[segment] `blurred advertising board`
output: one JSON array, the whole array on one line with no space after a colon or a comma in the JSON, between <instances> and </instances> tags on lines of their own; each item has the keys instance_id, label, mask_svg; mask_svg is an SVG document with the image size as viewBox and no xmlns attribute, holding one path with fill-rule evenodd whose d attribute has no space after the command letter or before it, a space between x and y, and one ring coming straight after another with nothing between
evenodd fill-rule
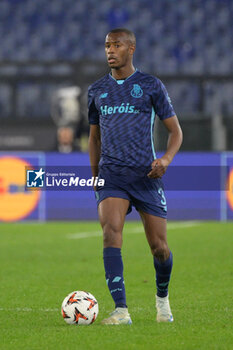
<instances>
[{"instance_id":1,"label":"blurred advertising board","mask_svg":"<svg viewBox=\"0 0 233 350\"><path fill-rule=\"evenodd\" d=\"M72 220L94 220L98 219L95 196L92 186L95 180L91 174L88 154L82 153L73 153L67 154L36 152L0 152L0 221L4 222L31 221ZM169 220L220 220L224 221L233 219L233 153L229 152L220 153L194 152L180 152L169 167L163 179L165 187L165 192L167 203ZM138 220L139 216L135 208L127 219ZM157 157L162 156L158 153Z\"/></svg>"}]
</instances>

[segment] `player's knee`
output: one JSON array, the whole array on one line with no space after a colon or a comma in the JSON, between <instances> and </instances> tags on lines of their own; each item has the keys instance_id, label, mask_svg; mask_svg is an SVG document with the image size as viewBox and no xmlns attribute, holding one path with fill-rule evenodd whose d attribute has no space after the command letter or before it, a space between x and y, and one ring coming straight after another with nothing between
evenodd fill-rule
<instances>
[{"instance_id":1,"label":"player's knee","mask_svg":"<svg viewBox=\"0 0 233 350\"><path fill-rule=\"evenodd\" d=\"M161 262L163 262L167 260L169 256L170 252L167 243L163 242L160 242L159 244L153 247L151 247L151 251L154 257L160 261Z\"/></svg>"},{"instance_id":2,"label":"player's knee","mask_svg":"<svg viewBox=\"0 0 233 350\"><path fill-rule=\"evenodd\" d=\"M116 227L110 224L107 224L103 226L103 237L104 247L119 246L121 245L122 241L122 234L120 230Z\"/></svg>"}]
</instances>

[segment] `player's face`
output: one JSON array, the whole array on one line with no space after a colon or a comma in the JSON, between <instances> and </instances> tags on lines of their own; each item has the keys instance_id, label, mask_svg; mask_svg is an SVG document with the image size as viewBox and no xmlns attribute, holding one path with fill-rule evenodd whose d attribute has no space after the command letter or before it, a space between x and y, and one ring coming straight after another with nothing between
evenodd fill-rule
<instances>
[{"instance_id":1,"label":"player's face","mask_svg":"<svg viewBox=\"0 0 233 350\"><path fill-rule=\"evenodd\" d=\"M110 34L106 36L105 45L105 51L108 63L109 66L114 69L119 69L130 64L131 64L132 58L135 48L130 42L126 33L110 33Z\"/></svg>"}]
</instances>

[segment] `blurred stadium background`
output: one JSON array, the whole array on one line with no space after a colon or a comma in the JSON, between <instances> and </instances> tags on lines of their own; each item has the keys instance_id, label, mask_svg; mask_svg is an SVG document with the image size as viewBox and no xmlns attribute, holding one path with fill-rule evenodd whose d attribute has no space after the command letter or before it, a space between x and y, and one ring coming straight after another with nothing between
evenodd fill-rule
<instances>
[{"instance_id":1,"label":"blurred stadium background","mask_svg":"<svg viewBox=\"0 0 233 350\"><path fill-rule=\"evenodd\" d=\"M88 128L86 100L87 86L107 72L108 68L105 61L104 40L106 33L111 29L117 27L127 27L135 32L137 39L137 48L135 58L135 66L139 69L157 76L165 83L182 126L184 134L184 141L181 152L173 163L177 165L212 166L221 170L220 188L210 191L168 191L167 196L170 219L177 220L203 219L224 220L233 219L233 102L233 57L232 52L233 42L233 2L229 0L156 0L101 1L89 0L82 1L68 0L39 1L23 0L5 0L0 2L0 170L0 221L37 220L97 219L97 214L93 192L53 192L36 191L29 194L25 189L25 166L30 164L37 168L56 165L71 166L88 166L87 146ZM156 126L155 136L156 150L163 151L166 146L166 132L159 122ZM230 182L229 192L219 191L228 178ZM131 219L137 218L137 214L133 212ZM200 175L199 182L204 182Z\"/></svg>"}]
</instances>

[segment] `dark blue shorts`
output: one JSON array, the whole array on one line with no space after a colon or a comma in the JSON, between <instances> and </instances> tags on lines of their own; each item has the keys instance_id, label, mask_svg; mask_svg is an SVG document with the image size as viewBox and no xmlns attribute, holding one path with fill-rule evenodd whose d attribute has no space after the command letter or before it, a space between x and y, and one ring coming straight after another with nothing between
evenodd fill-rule
<instances>
[{"instance_id":1,"label":"dark blue shorts","mask_svg":"<svg viewBox=\"0 0 233 350\"><path fill-rule=\"evenodd\" d=\"M100 202L109 197L114 197L126 199L130 202L129 208L127 214L129 214L132 210L133 205L136 209L136 210L145 212L152 215L164 218L167 218L167 210L166 199L164 194L164 190L163 183L161 179L151 179L146 176L147 172L141 176L139 176L130 172L126 175L122 175L118 173L104 170L100 170L98 177L105 180L105 185L101 187L97 187L95 194L98 206Z\"/></svg>"}]
</instances>

